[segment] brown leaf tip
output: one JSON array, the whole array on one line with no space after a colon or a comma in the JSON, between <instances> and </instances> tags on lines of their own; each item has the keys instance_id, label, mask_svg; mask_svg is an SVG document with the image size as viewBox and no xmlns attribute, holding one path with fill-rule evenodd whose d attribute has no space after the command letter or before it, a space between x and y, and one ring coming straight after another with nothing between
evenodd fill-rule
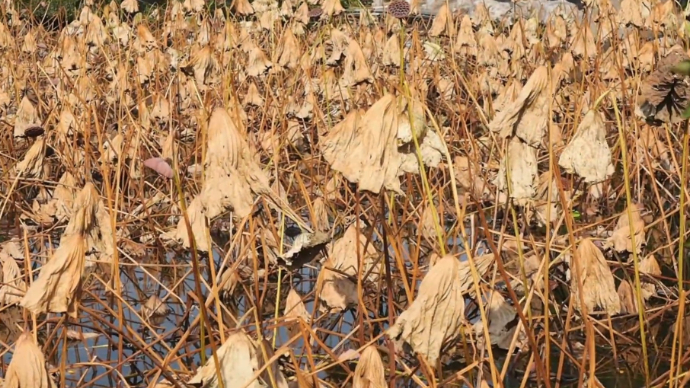
<instances>
[{"instance_id":1,"label":"brown leaf tip","mask_svg":"<svg viewBox=\"0 0 690 388\"><path fill-rule=\"evenodd\" d=\"M400 1L395 1L390 4L388 8L388 12L394 17L399 19L406 18L409 14L411 9L409 3L403 0L398 0Z\"/></svg>"}]
</instances>

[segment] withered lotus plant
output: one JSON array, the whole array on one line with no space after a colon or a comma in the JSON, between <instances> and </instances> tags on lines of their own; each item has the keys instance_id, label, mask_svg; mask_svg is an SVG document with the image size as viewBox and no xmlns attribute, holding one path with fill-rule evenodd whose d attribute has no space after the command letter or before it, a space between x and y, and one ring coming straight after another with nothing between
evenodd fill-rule
<instances>
[{"instance_id":1,"label":"withered lotus plant","mask_svg":"<svg viewBox=\"0 0 690 388\"><path fill-rule=\"evenodd\" d=\"M353 382L353 388L385 388L388 386L386 380L383 362L375 346L376 345L369 345L363 350L354 373Z\"/></svg>"},{"instance_id":2,"label":"withered lotus plant","mask_svg":"<svg viewBox=\"0 0 690 388\"><path fill-rule=\"evenodd\" d=\"M472 287L473 283L469 263L460 261L452 255L446 255L438 260L431 268L422 281L416 298L403 313L399 315L394 325L387 330L388 336L400 344L404 342L408 343L414 352L424 357L433 368L440 356L443 345L459 336L461 328L465 321L465 299L464 294ZM475 257L474 259L480 276L486 272L493 261L493 255Z\"/></svg>"},{"instance_id":3,"label":"withered lotus plant","mask_svg":"<svg viewBox=\"0 0 690 388\"><path fill-rule=\"evenodd\" d=\"M563 151L559 159L559 164L567 173L574 173L584 178L585 182L590 183L596 183L601 182L609 178L614 173L614 168L610 149L606 140L606 130L602 114L592 109L590 109L580 123L574 136Z\"/></svg>"},{"instance_id":4,"label":"withered lotus plant","mask_svg":"<svg viewBox=\"0 0 690 388\"><path fill-rule=\"evenodd\" d=\"M655 71L642 81L637 101L636 114L644 118L649 124L674 123L682 122L685 118L683 113L689 106L688 102L689 92L686 76L689 73L679 66L690 59L682 49L675 49L660 60Z\"/></svg>"},{"instance_id":5,"label":"withered lotus plant","mask_svg":"<svg viewBox=\"0 0 690 388\"><path fill-rule=\"evenodd\" d=\"M621 310L620 299L616 290L612 273L600 249L588 238L580 241L577 251L579 262L575 263L575 258L571 258L571 297L574 305L578 310L582 311L585 306L588 314L593 313L598 307L612 315L618 314Z\"/></svg>"},{"instance_id":6,"label":"withered lotus plant","mask_svg":"<svg viewBox=\"0 0 690 388\"><path fill-rule=\"evenodd\" d=\"M236 331L228 336L225 341L216 351L221 370L217 371L213 357L209 359L205 365L198 369L197 373L188 383L194 386L206 388L216 388L220 386L218 379L219 375L224 387L236 387L263 388L269 386L274 386L278 388L287 388L288 384L283 374L276 363L268 367L272 370L265 369L256 379L255 374L264 364L263 347L269 358L274 354L267 343L257 344L242 331Z\"/></svg>"},{"instance_id":7,"label":"withered lotus plant","mask_svg":"<svg viewBox=\"0 0 690 388\"><path fill-rule=\"evenodd\" d=\"M506 198L506 194L511 198L517 200L519 204L523 204L535 197L538 171L537 162L537 150L522 141L517 137L513 137L508 144L508 148L501 163L495 183L501 195L498 201L505 202Z\"/></svg>"},{"instance_id":8,"label":"withered lotus plant","mask_svg":"<svg viewBox=\"0 0 690 388\"><path fill-rule=\"evenodd\" d=\"M620 214L612 235L606 242L606 247L611 247L617 252L621 253L625 252L634 253L640 253L642 248L645 244L645 224L640 214L641 208L641 204L636 204L632 203L628 208ZM635 248L632 244L632 238L633 234L635 241ZM628 216L630 211L631 218Z\"/></svg>"},{"instance_id":9,"label":"withered lotus plant","mask_svg":"<svg viewBox=\"0 0 690 388\"><path fill-rule=\"evenodd\" d=\"M621 313L626 314L638 314L637 298L635 296L633 288L631 284L628 280L623 280L620 284L617 291L620 300L621 306Z\"/></svg>"},{"instance_id":10,"label":"withered lotus plant","mask_svg":"<svg viewBox=\"0 0 690 388\"><path fill-rule=\"evenodd\" d=\"M532 147L536 147L540 145L546 129L549 115L547 110L549 106L548 99L551 95L549 85L549 73L547 67L542 66L536 69L518 95L517 99L503 107L490 122L489 127L492 131L497 132L503 137L508 137L514 134Z\"/></svg>"},{"instance_id":11,"label":"withered lotus plant","mask_svg":"<svg viewBox=\"0 0 690 388\"><path fill-rule=\"evenodd\" d=\"M33 283L20 303L24 307L36 314L48 312L57 313L65 313L74 318L78 316L77 311L79 291L82 284L82 276L86 263L86 255L87 245L97 247L100 239L111 240L112 247L112 232L102 237L98 236L100 232L95 224L99 211L99 200L97 192L91 183L87 183L82 191L76 199L72 217L57 248L47 263L41 268L38 278Z\"/></svg>"},{"instance_id":12,"label":"withered lotus plant","mask_svg":"<svg viewBox=\"0 0 690 388\"><path fill-rule=\"evenodd\" d=\"M30 332L25 332L20 335L15 344L15 349L9 366L5 375L4 388L51 388L56 385L51 379L46 368L45 358L40 348L35 342Z\"/></svg>"},{"instance_id":13,"label":"withered lotus plant","mask_svg":"<svg viewBox=\"0 0 690 388\"><path fill-rule=\"evenodd\" d=\"M26 285L21 271L16 261L17 258L24 258L17 243L13 241L9 241L2 244L2 248L0 251L0 264L2 268L2 284L0 287L0 304L5 305L12 305L20 302L26 291Z\"/></svg>"},{"instance_id":14,"label":"withered lotus plant","mask_svg":"<svg viewBox=\"0 0 690 388\"><path fill-rule=\"evenodd\" d=\"M287 328L291 338L300 333L300 322L307 324L311 324L311 316L307 310L301 297L294 289L291 288L286 299L284 314L285 319L289 324Z\"/></svg>"}]
</instances>

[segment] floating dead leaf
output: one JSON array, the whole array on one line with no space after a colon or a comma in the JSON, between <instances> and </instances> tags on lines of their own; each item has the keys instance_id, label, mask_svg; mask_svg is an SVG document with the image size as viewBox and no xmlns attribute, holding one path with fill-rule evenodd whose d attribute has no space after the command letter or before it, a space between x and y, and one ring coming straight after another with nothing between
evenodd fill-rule
<instances>
[{"instance_id":1,"label":"floating dead leaf","mask_svg":"<svg viewBox=\"0 0 690 388\"><path fill-rule=\"evenodd\" d=\"M641 249L646 243L644 227L645 229L645 224L640 215L640 205L632 203L627 210L622 212L619 217L611 237L606 240L605 248L612 248L618 253L626 252L633 253L632 236L634 233L635 245L635 253L641 253ZM632 224L630 223L632 217ZM630 218L628 212L630 212Z\"/></svg>"},{"instance_id":2,"label":"floating dead leaf","mask_svg":"<svg viewBox=\"0 0 690 388\"><path fill-rule=\"evenodd\" d=\"M10 363L5 376L4 387L9 388L51 388L56 386L50 377L46 368L45 358L40 348L35 342L30 332L25 332L20 335L15 344L15 349Z\"/></svg>"},{"instance_id":3,"label":"floating dead leaf","mask_svg":"<svg viewBox=\"0 0 690 388\"><path fill-rule=\"evenodd\" d=\"M437 261L423 279L419 288L419 292L413 303L398 317L395 323L387 332L388 336L399 343L406 342L411 346L414 352L424 357L431 366L435 366L440 355L440 351L445 342L455 339L458 335L465 320L464 314L465 306L464 294L472 285L469 263L465 262L461 263L457 258L451 255L446 255ZM482 275L493 261L493 255L474 257L478 272Z\"/></svg>"},{"instance_id":4,"label":"floating dead leaf","mask_svg":"<svg viewBox=\"0 0 690 388\"><path fill-rule=\"evenodd\" d=\"M388 385L386 381L383 362L375 346L376 345L368 345L362 352L353 376L353 388L386 388Z\"/></svg>"},{"instance_id":5,"label":"floating dead leaf","mask_svg":"<svg viewBox=\"0 0 690 388\"><path fill-rule=\"evenodd\" d=\"M589 239L587 238L580 241L577 252L580 262L575 264L571 258L571 286L572 290L571 295L574 305L578 310L582 311L583 307L580 300L580 291L582 294L582 298L586 308L587 313L591 314L599 307L611 315L617 314L621 311L620 301L615 286L613 276L601 250Z\"/></svg>"},{"instance_id":6,"label":"floating dead leaf","mask_svg":"<svg viewBox=\"0 0 690 388\"><path fill-rule=\"evenodd\" d=\"M286 299L284 314L285 319L288 324L287 330L291 338L301 333L300 322L307 324L311 324L311 316L307 310L301 297L295 290L291 288Z\"/></svg>"},{"instance_id":7,"label":"floating dead leaf","mask_svg":"<svg viewBox=\"0 0 690 388\"><path fill-rule=\"evenodd\" d=\"M378 252L362 229L358 229L357 224L351 224L343 236L327 248L327 259L323 264L317 282L320 286L319 298L332 313L346 309L357 302L357 284L354 280L359 276L363 282L377 282L381 272L378 263ZM359 261L360 256L362 261L361 275L358 275Z\"/></svg>"},{"instance_id":8,"label":"floating dead leaf","mask_svg":"<svg viewBox=\"0 0 690 388\"><path fill-rule=\"evenodd\" d=\"M609 178L614 173L614 168L610 149L606 141L606 130L603 119L601 114L592 109L588 111L580 123L573 138L564 149L559 159L559 164L567 173L574 173L584 178L586 183L596 183L601 182Z\"/></svg>"}]
</instances>

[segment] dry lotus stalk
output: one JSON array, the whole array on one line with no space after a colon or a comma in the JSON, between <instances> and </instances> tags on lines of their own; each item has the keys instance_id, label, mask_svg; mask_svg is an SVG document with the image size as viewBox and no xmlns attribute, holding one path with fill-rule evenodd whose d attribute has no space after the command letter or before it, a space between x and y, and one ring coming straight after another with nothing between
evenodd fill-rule
<instances>
[{"instance_id":1,"label":"dry lotus stalk","mask_svg":"<svg viewBox=\"0 0 690 388\"><path fill-rule=\"evenodd\" d=\"M51 388L56 385L51 379L46 368L46 364L44 356L40 348L35 342L30 332L24 332L18 338L15 344L15 349L10 363L6 373L3 387L8 388Z\"/></svg>"},{"instance_id":2,"label":"dry lotus stalk","mask_svg":"<svg viewBox=\"0 0 690 388\"><path fill-rule=\"evenodd\" d=\"M601 308L609 314L614 315L619 313L621 309L619 296L616 291L613 276L601 250L589 239L587 238L580 241L577 252L579 259L579 263L574 263L574 257L571 261L571 289L572 287L571 297L576 308L581 311L586 307L586 311L591 314L597 308ZM580 293L582 293L582 298L585 305L581 306Z\"/></svg>"},{"instance_id":3,"label":"dry lotus stalk","mask_svg":"<svg viewBox=\"0 0 690 388\"><path fill-rule=\"evenodd\" d=\"M424 357L430 366L435 366L443 344L457 337L465 320L464 312L465 308L464 294L473 285L469 263L465 262L461 263L457 258L451 255L446 255L437 261L431 268L422 281L419 288L419 292L413 303L398 317L395 323L387 332L389 337L398 342L403 341L409 344L414 352ZM493 254L488 257L481 256L474 259L480 276L487 270L493 259Z\"/></svg>"},{"instance_id":4,"label":"dry lotus stalk","mask_svg":"<svg viewBox=\"0 0 690 388\"><path fill-rule=\"evenodd\" d=\"M682 49L674 48L669 54L660 60L655 71L642 81L640 88L640 94L637 99L636 114L644 118L650 123L656 124L665 123L677 123L683 121L682 113L688 105L689 90L685 77L672 71L673 67L690 58Z\"/></svg>"},{"instance_id":5,"label":"dry lotus stalk","mask_svg":"<svg viewBox=\"0 0 690 388\"><path fill-rule=\"evenodd\" d=\"M626 252L633 253L632 234L634 234L635 244L635 253L640 253L642 248L645 244L645 224L640 215L640 210L641 204L631 204L628 209L622 212L619 217L611 237L607 239L606 246L608 248L613 247L618 253ZM629 218L628 210L631 216ZM630 222L632 217L632 225Z\"/></svg>"},{"instance_id":6,"label":"dry lotus stalk","mask_svg":"<svg viewBox=\"0 0 690 388\"><path fill-rule=\"evenodd\" d=\"M603 119L601 114L592 109L588 111L580 123L573 138L563 151L559 159L559 164L567 173L574 173L584 178L586 183L596 183L601 182L609 178L614 173L614 167L612 163L611 151L606 141L606 130Z\"/></svg>"},{"instance_id":7,"label":"dry lotus stalk","mask_svg":"<svg viewBox=\"0 0 690 388\"><path fill-rule=\"evenodd\" d=\"M375 346L376 345L369 345L363 350L354 373L352 388L386 388L388 385L386 381L383 362Z\"/></svg>"},{"instance_id":8,"label":"dry lotus stalk","mask_svg":"<svg viewBox=\"0 0 690 388\"><path fill-rule=\"evenodd\" d=\"M499 132L501 137L508 137L514 134L532 146L538 146L541 142L545 132L548 119L548 105L549 90L549 74L547 66L538 67L520 92L516 100L504 107L502 111L498 112L489 125L490 129L495 132Z\"/></svg>"},{"instance_id":9,"label":"dry lotus stalk","mask_svg":"<svg viewBox=\"0 0 690 388\"><path fill-rule=\"evenodd\" d=\"M508 149L504 156L495 183L499 191L509 194L510 198L514 199L521 203L534 198L536 191L535 187L536 183L538 170L537 165L536 149L524 143L516 137L513 137L508 145Z\"/></svg>"},{"instance_id":10,"label":"dry lotus stalk","mask_svg":"<svg viewBox=\"0 0 690 388\"><path fill-rule=\"evenodd\" d=\"M657 277L661 275L661 269L657 260L654 255L649 255L640 261L639 269L641 273L651 276ZM642 281L641 283L642 295L645 301L648 301L656 292L656 286L653 282Z\"/></svg>"},{"instance_id":11,"label":"dry lotus stalk","mask_svg":"<svg viewBox=\"0 0 690 388\"><path fill-rule=\"evenodd\" d=\"M623 314L637 314L638 310L637 305L637 298L635 297L633 288L629 281L623 280L619 285L617 293L620 300L621 310L620 312Z\"/></svg>"},{"instance_id":12,"label":"dry lotus stalk","mask_svg":"<svg viewBox=\"0 0 690 388\"><path fill-rule=\"evenodd\" d=\"M288 388L287 381L275 362L270 368L276 385L272 385L271 378L267 369L255 380L254 375L263 366L263 359L262 350L242 331L236 331L228 336L225 342L215 351L221 370L217 372L214 359L210 357L205 365L198 369L197 374L189 380L188 384L204 388L216 388L220 386L218 379L219 374L225 387L265 388L271 386L278 388ZM270 348L265 350L272 355ZM267 347L266 343L262 344Z\"/></svg>"}]
</instances>

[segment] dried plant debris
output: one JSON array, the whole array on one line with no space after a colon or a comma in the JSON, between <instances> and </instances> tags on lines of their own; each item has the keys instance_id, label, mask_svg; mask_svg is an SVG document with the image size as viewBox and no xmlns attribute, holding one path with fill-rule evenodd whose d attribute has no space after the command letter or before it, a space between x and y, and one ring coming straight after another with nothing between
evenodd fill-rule
<instances>
[{"instance_id":1,"label":"dried plant debris","mask_svg":"<svg viewBox=\"0 0 690 388\"><path fill-rule=\"evenodd\" d=\"M216 370L214 358L209 358L206 364L199 369L196 375L187 383L193 386L207 388L216 388L220 386L218 378L222 378L222 385L226 387L242 387L246 386L254 388L276 387L287 388L288 384L283 374L275 363L270 366L271 371L265 370L256 379L255 374L264 364L264 358L261 346L266 347L267 343L257 344L242 331L237 331L228 336L226 340L215 352L220 366L220 371Z\"/></svg>"},{"instance_id":2,"label":"dried plant debris","mask_svg":"<svg viewBox=\"0 0 690 388\"><path fill-rule=\"evenodd\" d=\"M237 0L226 10L204 0L176 0L145 10L140 0L101 2L84 0L66 23L41 23L22 2L4 1L0 29L0 184L0 339L13 363L0 372L13 385L42 386L44 368L71 382L83 376L98 376L95 386L127 377L131 383L159 386L290 387L420 385L433 380L449 386L483 369L478 385L491 385L487 363L481 361L489 349L525 348L527 337L541 350L548 335L538 335L546 317L571 329L570 335L612 345L622 357L643 356L629 334L641 312L650 349L667 349L669 337L657 332L678 319L675 253L684 240L677 225L683 181L683 119L687 106L690 59L682 44L690 35L683 11L671 2L585 0L587 12L557 1L462 3L378 0L359 10L340 0ZM46 356L23 382L17 358L24 343L21 328L31 329L31 339ZM585 345L575 344L573 359L565 358L564 374L582 372ZM194 365L201 340L208 350L211 337L219 360ZM102 320L103 311L137 325L126 334ZM79 362L64 346L83 352L101 349L98 362ZM380 330L383 325L399 354L392 364ZM530 364L515 378L544 379ZM130 371L101 368L127 359ZM522 326L518 308L531 313L531 325ZM637 261L641 287L635 287L632 260ZM650 368L650 380L662 380L664 371ZM467 368L459 374L454 364L462 357ZM207 309L201 325L199 306L203 299ZM561 325L550 326L551 336L559 337ZM484 320L479 320L478 302L484 302ZM52 7L39 11L52 21Z\"/></svg>"},{"instance_id":3,"label":"dried plant debris","mask_svg":"<svg viewBox=\"0 0 690 388\"><path fill-rule=\"evenodd\" d=\"M289 266L295 265L295 262L304 263L311 261L314 257L330 240L330 237L327 233L319 232L313 233L302 233L295 237L291 248L280 257Z\"/></svg>"},{"instance_id":4,"label":"dried plant debris","mask_svg":"<svg viewBox=\"0 0 690 388\"><path fill-rule=\"evenodd\" d=\"M589 239L584 239L579 242L577 250L577 256L571 259L571 284L572 290L571 297L575 306L582 312L584 307L590 315L600 308L612 316L619 313L621 309L620 300L616 290L612 273L600 249Z\"/></svg>"},{"instance_id":5,"label":"dried plant debris","mask_svg":"<svg viewBox=\"0 0 690 388\"><path fill-rule=\"evenodd\" d=\"M645 78L640 87L640 94L637 99L636 114L642 117L652 124L669 123L677 123L684 120L682 113L688 107L688 84L685 75L674 72L673 68L683 61L690 59L682 49L678 48L672 51L660 60L655 71Z\"/></svg>"},{"instance_id":6,"label":"dried plant debris","mask_svg":"<svg viewBox=\"0 0 690 388\"><path fill-rule=\"evenodd\" d=\"M645 224L640 214L641 210L639 204L631 204L619 217L618 221L611 236L606 242L606 248L612 248L618 252L641 253L642 247L646 244L645 237ZM633 248L633 238L635 245Z\"/></svg>"},{"instance_id":7,"label":"dried plant debris","mask_svg":"<svg viewBox=\"0 0 690 388\"><path fill-rule=\"evenodd\" d=\"M388 386L385 378L383 362L375 346L370 345L363 350L354 373L353 384L353 388L384 388Z\"/></svg>"},{"instance_id":8,"label":"dried plant debris","mask_svg":"<svg viewBox=\"0 0 690 388\"><path fill-rule=\"evenodd\" d=\"M13 388L26 388L30 387L41 388L51 388L56 386L48 372L46 366L45 358L39 346L38 346L29 332L25 332L17 339L11 362L5 374L4 387Z\"/></svg>"},{"instance_id":9,"label":"dried plant debris","mask_svg":"<svg viewBox=\"0 0 690 388\"><path fill-rule=\"evenodd\" d=\"M591 108L585 115L579 125L573 138L568 144L561 154L559 160L559 164L567 173L574 173L580 176L588 183L596 183L601 182L609 178L614 173L614 168L610 149L606 140L606 129L602 115Z\"/></svg>"},{"instance_id":10,"label":"dried plant debris","mask_svg":"<svg viewBox=\"0 0 690 388\"><path fill-rule=\"evenodd\" d=\"M465 322L465 299L463 295L472 287L472 280L469 274L469 264L465 262L461 263L455 256L447 255L438 260L425 276L419 288L419 293L409 308L399 315L394 325L387 332L388 336L400 345L404 342L410 345L413 351L422 356L433 366L439 358L441 349L446 342L455 339L459 334L462 326ZM493 256L488 258L476 257L476 265L481 275L486 271L493 258Z\"/></svg>"}]
</instances>

